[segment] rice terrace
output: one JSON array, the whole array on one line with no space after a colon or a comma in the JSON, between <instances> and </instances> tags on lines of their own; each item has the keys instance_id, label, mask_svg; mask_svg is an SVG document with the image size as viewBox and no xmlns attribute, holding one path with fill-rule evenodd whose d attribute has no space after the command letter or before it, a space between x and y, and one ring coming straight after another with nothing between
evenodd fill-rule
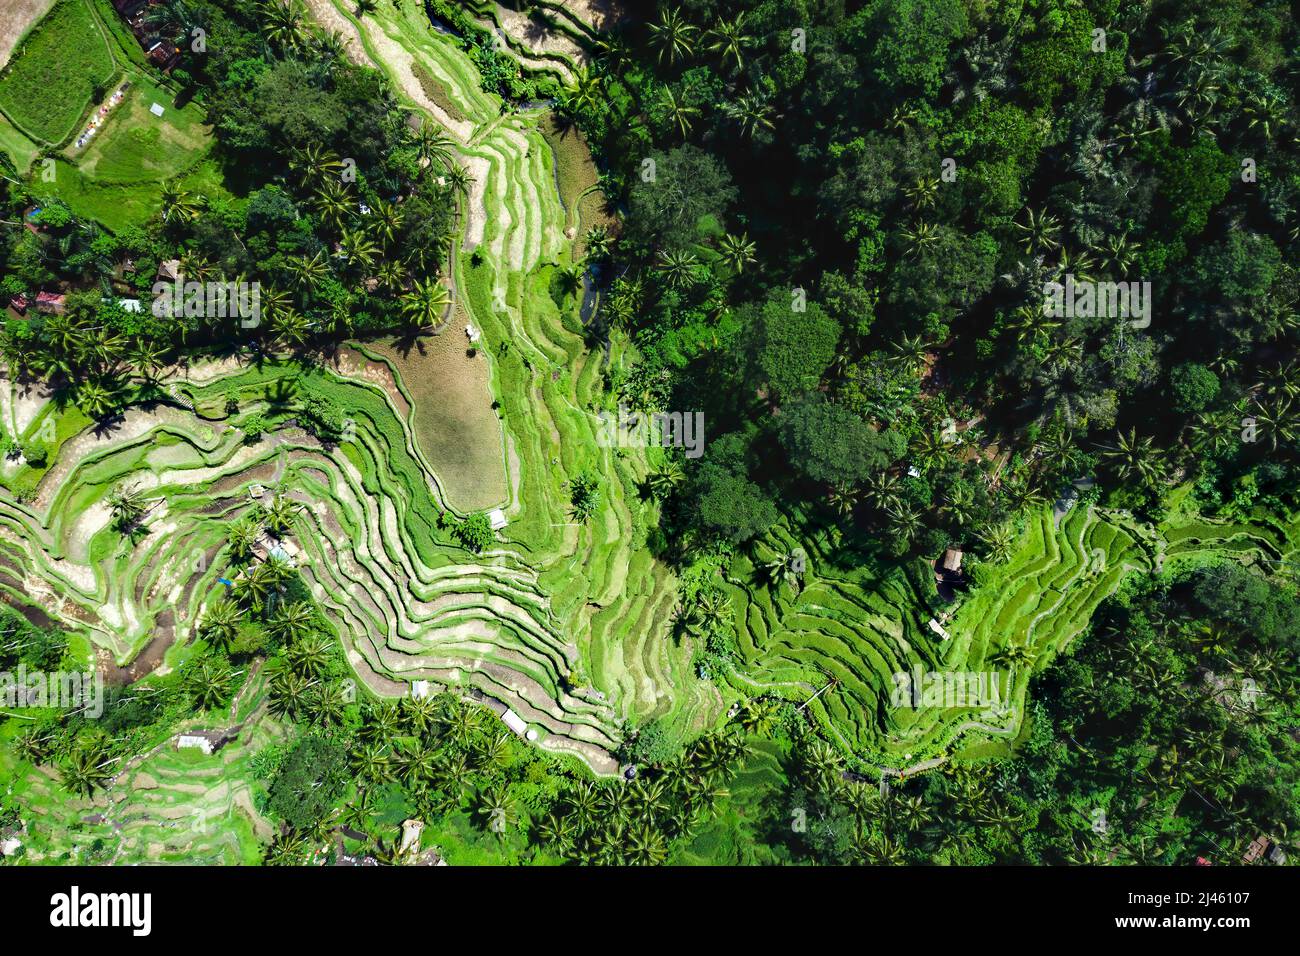
<instances>
[{"instance_id":1,"label":"rice terrace","mask_svg":"<svg viewBox=\"0 0 1300 956\"><path fill-rule=\"evenodd\" d=\"M0 13L0 304L0 851L6 864L593 865L1285 863L1300 829L1300 600L1298 207L1297 23L1283 2L819 0L23 0ZM1046 287L1144 281L1149 323L1104 309L1045 310ZM33 689L31 675L85 675L88 690L70 702ZM652 425L612 442L605 423L627 411ZM669 422L703 423L695 453Z\"/></svg>"}]
</instances>

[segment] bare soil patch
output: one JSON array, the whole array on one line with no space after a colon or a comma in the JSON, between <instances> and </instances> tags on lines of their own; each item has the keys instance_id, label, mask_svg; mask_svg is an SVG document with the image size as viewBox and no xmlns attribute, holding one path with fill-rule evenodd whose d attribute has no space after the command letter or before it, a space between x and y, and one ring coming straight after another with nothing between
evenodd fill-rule
<instances>
[{"instance_id":1,"label":"bare soil patch","mask_svg":"<svg viewBox=\"0 0 1300 956\"><path fill-rule=\"evenodd\" d=\"M22 35L52 7L54 0L6 0L0 7L0 68L4 67Z\"/></svg>"}]
</instances>

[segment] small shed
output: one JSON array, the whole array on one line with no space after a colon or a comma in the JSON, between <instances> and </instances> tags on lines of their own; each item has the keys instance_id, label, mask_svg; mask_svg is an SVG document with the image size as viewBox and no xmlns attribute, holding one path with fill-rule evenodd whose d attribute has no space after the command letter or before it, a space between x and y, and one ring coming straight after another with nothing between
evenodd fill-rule
<instances>
[{"instance_id":1,"label":"small shed","mask_svg":"<svg viewBox=\"0 0 1300 956\"><path fill-rule=\"evenodd\" d=\"M175 282L179 280L180 276L180 259L169 259L161 262L157 270L156 279L160 281Z\"/></svg>"},{"instance_id":2,"label":"small shed","mask_svg":"<svg viewBox=\"0 0 1300 956\"><path fill-rule=\"evenodd\" d=\"M492 530L497 531L506 527L508 523L503 511L500 508L489 511L487 516Z\"/></svg>"},{"instance_id":3,"label":"small shed","mask_svg":"<svg viewBox=\"0 0 1300 956\"><path fill-rule=\"evenodd\" d=\"M410 694L413 699L423 699L429 697L431 692L430 687L430 682L427 680L417 680L412 683Z\"/></svg>"},{"instance_id":4,"label":"small shed","mask_svg":"<svg viewBox=\"0 0 1300 956\"><path fill-rule=\"evenodd\" d=\"M518 735L525 736L528 731L527 723L517 714L512 710L508 708L502 715L502 719L509 729Z\"/></svg>"},{"instance_id":5,"label":"small shed","mask_svg":"<svg viewBox=\"0 0 1300 956\"><path fill-rule=\"evenodd\" d=\"M197 749L208 755L213 754L213 745L211 740L207 736L196 734L182 734L177 741L177 749Z\"/></svg>"}]
</instances>

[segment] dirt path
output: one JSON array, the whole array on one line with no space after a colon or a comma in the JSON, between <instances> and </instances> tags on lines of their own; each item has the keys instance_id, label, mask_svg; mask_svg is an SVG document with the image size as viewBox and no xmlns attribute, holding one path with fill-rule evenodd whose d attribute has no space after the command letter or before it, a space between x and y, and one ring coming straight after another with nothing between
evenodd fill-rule
<instances>
[{"instance_id":1,"label":"dirt path","mask_svg":"<svg viewBox=\"0 0 1300 956\"><path fill-rule=\"evenodd\" d=\"M7 63L11 53L22 35L53 6L54 0L5 0L0 6L0 69Z\"/></svg>"},{"instance_id":2,"label":"dirt path","mask_svg":"<svg viewBox=\"0 0 1300 956\"><path fill-rule=\"evenodd\" d=\"M362 43L355 24L342 14L330 0L306 0L306 4L314 19L329 31L338 34L343 38L346 55L354 64L366 66L376 66L367 54Z\"/></svg>"}]
</instances>

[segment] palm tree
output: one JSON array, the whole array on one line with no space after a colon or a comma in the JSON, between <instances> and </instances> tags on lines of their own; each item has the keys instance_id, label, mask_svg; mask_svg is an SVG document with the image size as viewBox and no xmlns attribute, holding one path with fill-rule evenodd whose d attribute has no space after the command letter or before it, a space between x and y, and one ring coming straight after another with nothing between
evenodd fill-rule
<instances>
[{"instance_id":1,"label":"palm tree","mask_svg":"<svg viewBox=\"0 0 1300 956\"><path fill-rule=\"evenodd\" d=\"M308 706L313 718L313 722L323 727L339 726L343 723L347 706L349 702L348 692L341 683L325 683L317 687L315 693L309 701Z\"/></svg>"},{"instance_id":2,"label":"palm tree","mask_svg":"<svg viewBox=\"0 0 1300 956\"><path fill-rule=\"evenodd\" d=\"M328 263L323 250L318 249L314 255L310 257L303 255L291 257L287 260L287 268L293 284L300 292L309 292L315 289L330 273Z\"/></svg>"},{"instance_id":3,"label":"palm tree","mask_svg":"<svg viewBox=\"0 0 1300 956\"><path fill-rule=\"evenodd\" d=\"M939 229L935 224L922 222L903 229L899 232L905 242L905 256L916 256L927 247L941 239Z\"/></svg>"},{"instance_id":4,"label":"palm tree","mask_svg":"<svg viewBox=\"0 0 1300 956\"><path fill-rule=\"evenodd\" d=\"M392 776L392 763L387 743L370 742L351 752L351 764L354 772L360 780L375 784L383 783Z\"/></svg>"},{"instance_id":5,"label":"palm tree","mask_svg":"<svg viewBox=\"0 0 1300 956\"><path fill-rule=\"evenodd\" d=\"M749 239L746 233L735 235L727 233L719 241L719 248L722 259L731 270L738 274L742 273L745 266L756 261L756 244Z\"/></svg>"},{"instance_id":6,"label":"palm tree","mask_svg":"<svg viewBox=\"0 0 1300 956\"><path fill-rule=\"evenodd\" d=\"M102 377L94 377L86 380L76 387L76 405L92 418L101 419L109 417L117 410L120 398L115 389L110 388L107 380Z\"/></svg>"},{"instance_id":7,"label":"palm tree","mask_svg":"<svg viewBox=\"0 0 1300 956\"><path fill-rule=\"evenodd\" d=\"M1032 255L1042 251L1048 251L1058 248L1060 244L1058 240L1061 227L1059 219L1043 209L1037 211L1026 208L1026 223L1013 222L1013 225L1024 234L1023 242L1026 252Z\"/></svg>"},{"instance_id":8,"label":"palm tree","mask_svg":"<svg viewBox=\"0 0 1300 956\"><path fill-rule=\"evenodd\" d=\"M788 552L779 553L764 564L768 580L774 586L788 585L797 595L801 587L801 576L806 566L806 552L799 546Z\"/></svg>"},{"instance_id":9,"label":"palm tree","mask_svg":"<svg viewBox=\"0 0 1300 956\"><path fill-rule=\"evenodd\" d=\"M339 255L352 267L359 271L369 270L380 250L379 246L361 229L353 229L343 228L339 243Z\"/></svg>"},{"instance_id":10,"label":"palm tree","mask_svg":"<svg viewBox=\"0 0 1300 956\"><path fill-rule=\"evenodd\" d=\"M661 254L657 270L663 276L666 283L670 288L683 289L693 286L699 279L699 261L695 254L688 251L666 251Z\"/></svg>"},{"instance_id":11,"label":"palm tree","mask_svg":"<svg viewBox=\"0 0 1300 956\"><path fill-rule=\"evenodd\" d=\"M281 605L279 611L267 624L267 630L277 639L287 643L291 643L306 635L313 627L315 615L310 605L305 602L295 602Z\"/></svg>"},{"instance_id":12,"label":"palm tree","mask_svg":"<svg viewBox=\"0 0 1300 956\"><path fill-rule=\"evenodd\" d=\"M300 188L317 186L326 181L330 174L339 172L343 167L343 163L335 153L315 143L310 143L291 152L288 161L289 170L297 175Z\"/></svg>"},{"instance_id":13,"label":"palm tree","mask_svg":"<svg viewBox=\"0 0 1300 956\"><path fill-rule=\"evenodd\" d=\"M678 10L667 6L661 10L658 21L649 25L652 45L658 49L660 62L676 63L680 59L688 57L693 53L694 41L699 32L697 27L688 22Z\"/></svg>"},{"instance_id":14,"label":"palm tree","mask_svg":"<svg viewBox=\"0 0 1300 956\"><path fill-rule=\"evenodd\" d=\"M299 509L297 502L282 493L277 492L273 496L270 503L261 506L260 511L262 520L268 532L277 538L281 538L291 529L293 519Z\"/></svg>"},{"instance_id":15,"label":"palm tree","mask_svg":"<svg viewBox=\"0 0 1300 956\"><path fill-rule=\"evenodd\" d=\"M479 797L475 812L484 822L484 827L503 837L514 818L514 802L503 785L495 784L486 789Z\"/></svg>"},{"instance_id":16,"label":"palm tree","mask_svg":"<svg viewBox=\"0 0 1300 956\"><path fill-rule=\"evenodd\" d=\"M216 602L208 609L199 631L205 640L214 646L228 650L235 640L242 617L240 610L235 603L224 599Z\"/></svg>"},{"instance_id":17,"label":"palm tree","mask_svg":"<svg viewBox=\"0 0 1300 956\"><path fill-rule=\"evenodd\" d=\"M195 704L201 709L213 709L222 703L229 694L232 676L229 668L208 657L187 673L185 682L188 689L193 696Z\"/></svg>"},{"instance_id":18,"label":"palm tree","mask_svg":"<svg viewBox=\"0 0 1300 956\"><path fill-rule=\"evenodd\" d=\"M340 183L331 179L315 190L311 203L322 223L335 231L340 230L344 222L353 212L353 201L347 189Z\"/></svg>"},{"instance_id":19,"label":"palm tree","mask_svg":"<svg viewBox=\"0 0 1300 956\"><path fill-rule=\"evenodd\" d=\"M163 183L160 199L160 217L164 223L170 225L188 222L196 218L200 209L199 203L174 180Z\"/></svg>"},{"instance_id":20,"label":"palm tree","mask_svg":"<svg viewBox=\"0 0 1300 956\"><path fill-rule=\"evenodd\" d=\"M648 484L652 494L659 498L666 498L682 485L685 480L685 473L680 461L675 458L668 458L659 470L651 474L648 479Z\"/></svg>"},{"instance_id":21,"label":"palm tree","mask_svg":"<svg viewBox=\"0 0 1300 956\"><path fill-rule=\"evenodd\" d=\"M301 15L298 9L293 5L292 0L269 0L261 5L260 10L265 21L263 31L267 40L285 50L296 50L301 46L303 36Z\"/></svg>"},{"instance_id":22,"label":"palm tree","mask_svg":"<svg viewBox=\"0 0 1300 956\"><path fill-rule=\"evenodd\" d=\"M328 667L332 651L332 642L320 634L308 633L289 647L285 657L294 672L306 678L318 678L323 676Z\"/></svg>"},{"instance_id":23,"label":"palm tree","mask_svg":"<svg viewBox=\"0 0 1300 956\"><path fill-rule=\"evenodd\" d=\"M284 830L277 834L267 848L264 860L268 865L277 866L295 866L300 864L309 847L305 837L291 830Z\"/></svg>"},{"instance_id":24,"label":"palm tree","mask_svg":"<svg viewBox=\"0 0 1300 956\"><path fill-rule=\"evenodd\" d=\"M414 131L418 159L426 169L435 166L448 171L455 165L454 141L438 126L430 119L424 117L418 130Z\"/></svg>"},{"instance_id":25,"label":"palm tree","mask_svg":"<svg viewBox=\"0 0 1300 956\"><path fill-rule=\"evenodd\" d=\"M372 207L369 219L370 231L377 239L381 248L386 249L397 239L401 232L405 214L402 208L383 199L377 199Z\"/></svg>"},{"instance_id":26,"label":"palm tree","mask_svg":"<svg viewBox=\"0 0 1300 956\"><path fill-rule=\"evenodd\" d=\"M911 185L905 188L904 193L913 207L919 211L930 209L936 202L941 179L935 178L926 178L918 177Z\"/></svg>"},{"instance_id":27,"label":"palm tree","mask_svg":"<svg viewBox=\"0 0 1300 956\"><path fill-rule=\"evenodd\" d=\"M752 140L762 130L774 130L774 111L765 95L750 93L738 97L735 101L724 106L724 111L728 117L739 124L743 136Z\"/></svg>"},{"instance_id":28,"label":"palm tree","mask_svg":"<svg viewBox=\"0 0 1300 956\"><path fill-rule=\"evenodd\" d=\"M446 288L435 279L416 280L412 290L400 299L400 308L409 332L416 334L435 329L442 320L443 314L450 302L450 296Z\"/></svg>"},{"instance_id":29,"label":"palm tree","mask_svg":"<svg viewBox=\"0 0 1300 956\"><path fill-rule=\"evenodd\" d=\"M678 95L671 86L664 85L659 94L660 105L667 117L677 129L680 135L684 139L689 135L694 120L700 113L699 109L684 102Z\"/></svg>"},{"instance_id":30,"label":"palm tree","mask_svg":"<svg viewBox=\"0 0 1300 956\"><path fill-rule=\"evenodd\" d=\"M924 526L923 517L920 511L910 506L901 504L886 509L887 525L889 534L900 541L905 548L909 547Z\"/></svg>"},{"instance_id":31,"label":"palm tree","mask_svg":"<svg viewBox=\"0 0 1300 956\"><path fill-rule=\"evenodd\" d=\"M135 486L121 486L109 495L108 501L115 526L119 531L125 532L137 526L146 512L146 501L141 490Z\"/></svg>"},{"instance_id":32,"label":"palm tree","mask_svg":"<svg viewBox=\"0 0 1300 956\"><path fill-rule=\"evenodd\" d=\"M400 733L402 721L399 704L393 701L385 701L373 706L367 711L361 733L364 738L373 741L386 742Z\"/></svg>"},{"instance_id":33,"label":"palm tree","mask_svg":"<svg viewBox=\"0 0 1300 956\"><path fill-rule=\"evenodd\" d=\"M273 713L296 720L305 714L311 698L311 693L314 683L292 670L285 669L277 672L271 680L270 691L270 708Z\"/></svg>"},{"instance_id":34,"label":"palm tree","mask_svg":"<svg viewBox=\"0 0 1300 956\"><path fill-rule=\"evenodd\" d=\"M258 525L244 517L229 525L227 529L226 541L230 550L231 560L239 564L247 563L252 557L260 532Z\"/></svg>"},{"instance_id":35,"label":"palm tree","mask_svg":"<svg viewBox=\"0 0 1300 956\"><path fill-rule=\"evenodd\" d=\"M626 845L625 854L628 862L635 865L651 866L660 865L667 859L668 851L667 841L663 833L651 823L643 821L630 829L625 835Z\"/></svg>"},{"instance_id":36,"label":"palm tree","mask_svg":"<svg viewBox=\"0 0 1300 956\"><path fill-rule=\"evenodd\" d=\"M753 44L753 39L745 30L745 13L742 12L730 19L722 19L705 34L712 40L708 48L719 55L719 59L724 63L730 62L735 72L739 72L743 67L745 59L745 50Z\"/></svg>"},{"instance_id":37,"label":"palm tree","mask_svg":"<svg viewBox=\"0 0 1300 956\"><path fill-rule=\"evenodd\" d=\"M112 775L108 768L110 763L106 751L99 747L81 747L73 751L59 768L63 784L74 793L90 797L96 788L102 786Z\"/></svg>"},{"instance_id":38,"label":"palm tree","mask_svg":"<svg viewBox=\"0 0 1300 956\"><path fill-rule=\"evenodd\" d=\"M568 857L574 848L579 832L569 815L559 815L551 811L538 826L538 835L542 843L559 856Z\"/></svg>"},{"instance_id":39,"label":"palm tree","mask_svg":"<svg viewBox=\"0 0 1300 956\"><path fill-rule=\"evenodd\" d=\"M980 541L984 544L987 550L989 560L1000 563L1009 559L1015 540L1015 532L1009 522L1000 522L985 529L979 536Z\"/></svg>"},{"instance_id":40,"label":"palm tree","mask_svg":"<svg viewBox=\"0 0 1300 956\"><path fill-rule=\"evenodd\" d=\"M1163 462L1151 436L1137 437L1135 428L1130 428L1128 433L1118 432L1115 445L1103 447L1102 457L1121 480L1127 480L1135 475L1139 477L1143 484L1149 486L1156 484L1163 473Z\"/></svg>"},{"instance_id":41,"label":"palm tree","mask_svg":"<svg viewBox=\"0 0 1300 956\"><path fill-rule=\"evenodd\" d=\"M837 485L828 493L828 502L833 510L839 515L844 516L851 514L859 502L861 495L858 489L851 486Z\"/></svg>"}]
</instances>

